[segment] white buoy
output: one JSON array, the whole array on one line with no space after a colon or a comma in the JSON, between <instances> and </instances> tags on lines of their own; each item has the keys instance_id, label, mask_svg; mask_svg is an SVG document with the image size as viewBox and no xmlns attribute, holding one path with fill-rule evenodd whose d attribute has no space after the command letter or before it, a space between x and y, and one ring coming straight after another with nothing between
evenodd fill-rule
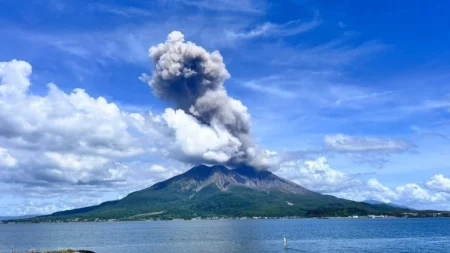
<instances>
[{"instance_id":1,"label":"white buoy","mask_svg":"<svg viewBox=\"0 0 450 253\"><path fill-rule=\"evenodd\" d=\"M285 235L283 236L284 248L285 249L287 249L288 245L287 243L287 239Z\"/></svg>"}]
</instances>

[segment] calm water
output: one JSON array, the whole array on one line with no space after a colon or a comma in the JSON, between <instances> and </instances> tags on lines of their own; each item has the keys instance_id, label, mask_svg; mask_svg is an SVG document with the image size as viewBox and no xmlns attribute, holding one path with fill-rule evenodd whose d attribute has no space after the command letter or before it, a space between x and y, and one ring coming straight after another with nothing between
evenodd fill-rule
<instances>
[{"instance_id":1,"label":"calm water","mask_svg":"<svg viewBox=\"0 0 450 253\"><path fill-rule=\"evenodd\" d=\"M146 222L86 223L54 224L0 224L0 252L5 252L10 250L49 249L69 248L88 249L101 253L136 252L192 253L203 252L223 253L238 252L286 252L282 245L282 235L287 234L289 245L288 252L393 252L450 252L450 219L345 219L313 220L305 219L303 220L252 220L230 221L180 221Z\"/></svg>"}]
</instances>

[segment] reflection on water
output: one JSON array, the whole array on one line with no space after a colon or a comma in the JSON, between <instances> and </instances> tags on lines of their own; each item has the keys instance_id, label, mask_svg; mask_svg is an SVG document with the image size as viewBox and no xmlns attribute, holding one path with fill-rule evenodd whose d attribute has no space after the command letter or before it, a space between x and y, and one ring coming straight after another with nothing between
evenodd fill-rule
<instances>
[{"instance_id":1,"label":"reflection on water","mask_svg":"<svg viewBox=\"0 0 450 253\"><path fill-rule=\"evenodd\" d=\"M39 224L16 224L0 225L0 252L7 252L13 250L73 248L94 250L99 253L150 252L176 253L181 252L191 253L204 252L219 253L242 252L248 253L255 252L312 252L316 253L327 252L369 252L374 253L421 252L450 252L450 219L343 219L315 220L306 219L302 220L245 220L138 222L93 223ZM283 234L288 236L288 249L283 248Z\"/></svg>"}]
</instances>

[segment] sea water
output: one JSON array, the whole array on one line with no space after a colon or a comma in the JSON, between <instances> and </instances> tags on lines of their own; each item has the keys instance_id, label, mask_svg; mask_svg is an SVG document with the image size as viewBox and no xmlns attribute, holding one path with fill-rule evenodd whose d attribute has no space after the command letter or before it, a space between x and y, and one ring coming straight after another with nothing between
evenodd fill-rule
<instances>
[{"instance_id":1,"label":"sea water","mask_svg":"<svg viewBox=\"0 0 450 253\"><path fill-rule=\"evenodd\" d=\"M256 252L312 252L316 253L325 252L369 252L374 253L403 252L407 253L442 252L450 252L450 219L441 218L429 219L314 219L246 220L214 220L135 222L75 223L47 224L0 224L0 252L23 251L32 249L43 250L49 250L69 248L93 250L98 253L151 252L176 253L184 252L189 253L207 252L218 253L243 252L247 253ZM283 235L287 235L288 249L283 249Z\"/></svg>"}]
</instances>

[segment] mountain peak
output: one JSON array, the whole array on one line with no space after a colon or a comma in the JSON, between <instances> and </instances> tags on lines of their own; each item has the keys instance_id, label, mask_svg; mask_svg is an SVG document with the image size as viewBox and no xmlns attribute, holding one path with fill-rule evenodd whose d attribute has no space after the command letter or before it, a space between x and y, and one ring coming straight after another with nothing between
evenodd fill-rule
<instances>
[{"instance_id":1,"label":"mountain peak","mask_svg":"<svg viewBox=\"0 0 450 253\"><path fill-rule=\"evenodd\" d=\"M273 192L271 191L305 195L313 193L299 185L283 179L267 171L258 170L252 166L241 165L231 170L222 165L207 166L202 164L194 167L182 174L154 185L150 188L155 189L162 189L171 186L176 186L182 190L180 191L191 191L198 192L207 187L211 186L225 192L236 187L240 187L249 188L266 192Z\"/></svg>"},{"instance_id":2,"label":"mountain peak","mask_svg":"<svg viewBox=\"0 0 450 253\"><path fill-rule=\"evenodd\" d=\"M201 165L194 166L194 167L182 174L182 175L186 177L190 177L197 180L202 180L206 179L216 172L224 173L225 174L229 172L229 169L224 166L220 165L217 165L209 166L201 164Z\"/></svg>"}]
</instances>

